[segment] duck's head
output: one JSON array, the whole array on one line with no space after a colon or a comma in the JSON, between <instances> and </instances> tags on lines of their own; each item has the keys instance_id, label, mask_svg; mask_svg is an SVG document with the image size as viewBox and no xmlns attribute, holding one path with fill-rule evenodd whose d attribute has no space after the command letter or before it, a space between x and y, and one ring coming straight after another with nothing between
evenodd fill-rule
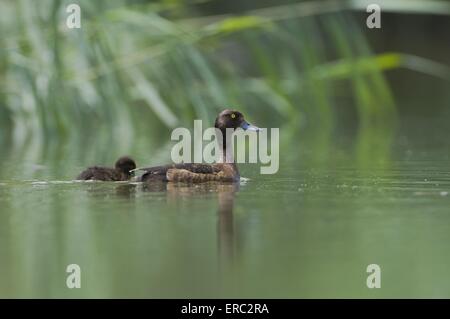
<instances>
[{"instance_id":1,"label":"duck's head","mask_svg":"<svg viewBox=\"0 0 450 319\"><path fill-rule=\"evenodd\" d=\"M240 128L244 130L257 131L261 130L259 128L248 123L244 118L241 112L234 110L229 109L225 109L218 115L215 121L215 128L219 129L224 133L227 128L231 128L235 130Z\"/></svg>"},{"instance_id":2,"label":"duck's head","mask_svg":"<svg viewBox=\"0 0 450 319\"><path fill-rule=\"evenodd\" d=\"M135 161L131 158L127 156L123 156L116 161L115 166L116 169L127 175L131 175L133 174L129 171L136 169L136 165Z\"/></svg>"}]
</instances>

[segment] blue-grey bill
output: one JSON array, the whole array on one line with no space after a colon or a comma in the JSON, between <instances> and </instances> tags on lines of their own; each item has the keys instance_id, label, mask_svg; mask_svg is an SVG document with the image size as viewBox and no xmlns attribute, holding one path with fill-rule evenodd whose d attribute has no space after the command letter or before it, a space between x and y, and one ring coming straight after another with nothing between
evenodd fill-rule
<instances>
[{"instance_id":1,"label":"blue-grey bill","mask_svg":"<svg viewBox=\"0 0 450 319\"><path fill-rule=\"evenodd\" d=\"M257 127L248 123L249 122L244 122L241 124L241 128L244 130L255 131L260 131L260 128Z\"/></svg>"}]
</instances>

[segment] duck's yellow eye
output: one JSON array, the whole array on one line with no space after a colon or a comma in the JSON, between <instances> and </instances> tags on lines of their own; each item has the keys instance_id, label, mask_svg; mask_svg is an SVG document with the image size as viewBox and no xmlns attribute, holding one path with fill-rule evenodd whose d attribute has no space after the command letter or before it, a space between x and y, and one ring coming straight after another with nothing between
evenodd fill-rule
<instances>
[{"instance_id":1,"label":"duck's yellow eye","mask_svg":"<svg viewBox=\"0 0 450 319\"><path fill-rule=\"evenodd\" d=\"M231 115L231 119L232 117L233 119L237 117L236 116L233 112Z\"/></svg>"}]
</instances>

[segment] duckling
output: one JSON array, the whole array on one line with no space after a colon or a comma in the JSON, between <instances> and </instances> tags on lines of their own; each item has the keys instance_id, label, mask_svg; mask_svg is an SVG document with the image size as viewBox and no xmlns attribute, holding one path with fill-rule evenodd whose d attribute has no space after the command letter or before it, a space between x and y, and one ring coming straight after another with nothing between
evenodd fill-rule
<instances>
[{"instance_id":1,"label":"duckling","mask_svg":"<svg viewBox=\"0 0 450 319\"><path fill-rule=\"evenodd\" d=\"M228 109L224 109L217 117L215 121L215 127L221 131L223 139L220 143L222 150L222 158L220 163L208 164L188 163L176 164L172 164L147 168L142 168L146 172L141 176L140 181L145 182L159 181L170 182L176 182L199 183L211 181L226 182L238 182L240 178L239 170L234 160L232 149L227 149L226 136L227 138L226 130L227 128L248 130L259 131L259 128L250 124L245 120L243 115L239 111Z\"/></svg>"},{"instance_id":2,"label":"duckling","mask_svg":"<svg viewBox=\"0 0 450 319\"><path fill-rule=\"evenodd\" d=\"M93 166L88 168L79 174L76 180L88 180L111 181L126 181L130 179L133 175L131 171L135 169L136 165L135 161L131 158L127 156L123 156L116 161L114 168L108 167Z\"/></svg>"}]
</instances>

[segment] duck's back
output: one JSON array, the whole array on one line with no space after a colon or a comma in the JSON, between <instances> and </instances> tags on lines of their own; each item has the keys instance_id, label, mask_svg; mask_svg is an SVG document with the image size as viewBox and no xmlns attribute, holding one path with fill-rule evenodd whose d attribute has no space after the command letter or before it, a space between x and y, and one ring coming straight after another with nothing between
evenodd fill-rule
<instances>
[{"instance_id":1,"label":"duck's back","mask_svg":"<svg viewBox=\"0 0 450 319\"><path fill-rule=\"evenodd\" d=\"M182 163L180 164L172 164L147 168L143 169L146 172L141 176L140 180L144 182L156 180L161 181L167 181L167 171L170 169L181 169L189 171L193 173L206 174L211 174L218 173L219 169L216 165L212 164L192 163Z\"/></svg>"},{"instance_id":2,"label":"duck's back","mask_svg":"<svg viewBox=\"0 0 450 319\"><path fill-rule=\"evenodd\" d=\"M237 167L234 163L224 163L209 164L197 163L184 163L182 164L172 164L161 166L157 166L145 169L146 173L141 176L140 181L144 182L161 181L167 182L168 181L174 181L200 183L210 181L235 181L239 180L239 173Z\"/></svg>"}]
</instances>

